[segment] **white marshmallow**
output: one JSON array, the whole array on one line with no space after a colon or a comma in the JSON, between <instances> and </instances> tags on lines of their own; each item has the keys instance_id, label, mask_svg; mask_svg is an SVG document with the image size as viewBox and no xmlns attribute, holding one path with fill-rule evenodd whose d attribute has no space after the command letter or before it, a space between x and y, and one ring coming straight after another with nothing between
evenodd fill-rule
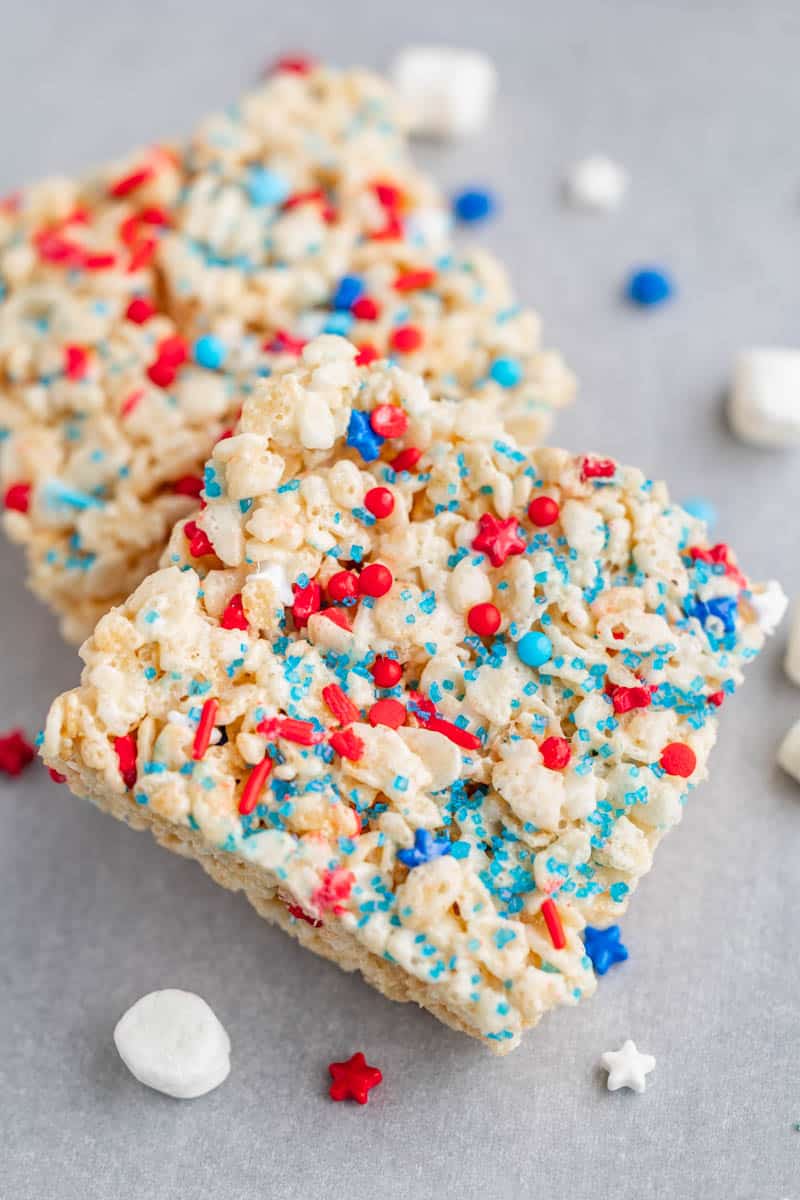
<instances>
[{"instance_id":1,"label":"white marshmallow","mask_svg":"<svg viewBox=\"0 0 800 1200\"><path fill-rule=\"evenodd\" d=\"M757 445L771 448L800 445L800 350L759 348L741 351L736 364L728 405L728 415L732 429L742 440Z\"/></svg>"},{"instance_id":2,"label":"white marshmallow","mask_svg":"<svg viewBox=\"0 0 800 1200\"><path fill-rule=\"evenodd\" d=\"M791 681L800 686L800 600L794 607L788 643L784 660L784 668Z\"/></svg>"},{"instance_id":3,"label":"white marshmallow","mask_svg":"<svg viewBox=\"0 0 800 1200\"><path fill-rule=\"evenodd\" d=\"M627 189L629 180L628 173L617 163L603 155L591 155L574 164L566 179L566 194L571 203L577 207L598 211L609 211L618 207L622 200Z\"/></svg>"},{"instance_id":4,"label":"white marshmallow","mask_svg":"<svg viewBox=\"0 0 800 1200\"><path fill-rule=\"evenodd\" d=\"M114 1039L118 1052L132 1074L145 1085L175 1098L190 1099L206 1094L224 1081L230 1070L230 1040L223 1026L207 1003L195 994L177 989L168 989L150 993L140 998L120 1019L114 1031Z\"/></svg>"},{"instance_id":5,"label":"white marshmallow","mask_svg":"<svg viewBox=\"0 0 800 1200\"><path fill-rule=\"evenodd\" d=\"M800 719L788 731L781 742L777 755L778 765L800 783Z\"/></svg>"},{"instance_id":6,"label":"white marshmallow","mask_svg":"<svg viewBox=\"0 0 800 1200\"><path fill-rule=\"evenodd\" d=\"M292 589L285 567L280 562L263 562L258 564L258 569L249 578L254 579L266 579L273 585L279 602L284 606L291 606L295 598Z\"/></svg>"},{"instance_id":7,"label":"white marshmallow","mask_svg":"<svg viewBox=\"0 0 800 1200\"><path fill-rule=\"evenodd\" d=\"M760 590L753 590L751 602L757 616L759 627L766 636L772 636L781 622L788 606L788 598L777 580L768 580Z\"/></svg>"},{"instance_id":8,"label":"white marshmallow","mask_svg":"<svg viewBox=\"0 0 800 1200\"><path fill-rule=\"evenodd\" d=\"M413 46L405 49L393 61L390 74L394 85L408 109L413 133L442 138L465 137L477 133L486 125L497 88L497 73L491 60L481 52L442 46Z\"/></svg>"}]
</instances>

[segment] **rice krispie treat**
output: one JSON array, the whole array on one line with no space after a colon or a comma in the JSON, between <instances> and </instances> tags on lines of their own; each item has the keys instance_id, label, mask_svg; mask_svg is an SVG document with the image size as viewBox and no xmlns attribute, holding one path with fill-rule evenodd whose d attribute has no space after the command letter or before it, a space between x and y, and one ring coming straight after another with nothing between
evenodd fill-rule
<instances>
[{"instance_id":1,"label":"rice krispie treat","mask_svg":"<svg viewBox=\"0 0 800 1200\"><path fill-rule=\"evenodd\" d=\"M524 453L479 400L434 400L421 379L387 364L357 368L350 343L329 335L306 346L295 370L266 380L247 398L235 435L218 443L205 471L204 509L176 526L161 568L101 621L81 652L86 664L80 687L55 700L47 721L42 755L76 792L202 865L223 886L244 891L259 913L395 999L417 1001L445 1022L505 1052L553 1005L576 1003L596 986L582 936L585 924L609 925L621 914L663 834L679 821L689 792L704 778L719 711L763 642L751 586L726 545L708 546L705 525L669 502L665 487L611 461L547 448Z\"/></svg>"},{"instance_id":2,"label":"rice krispie treat","mask_svg":"<svg viewBox=\"0 0 800 1200\"><path fill-rule=\"evenodd\" d=\"M474 392L513 417L524 440L541 438L553 408L569 400L573 383L559 356L540 350L538 318L517 308L502 270L487 254L454 255L442 198L409 161L402 116L383 82L364 71L338 72L319 68L304 74L281 72L229 111L206 120L184 149L151 148L82 179L51 179L0 205L0 472L7 533L26 549L31 587L59 614L65 636L79 642L113 603L120 602L155 565L174 521L196 505L200 471L216 439L234 424L244 397L259 377L292 365L307 339L323 331L347 334L358 346L362 363L384 355L411 365L428 379L434 394L458 397Z\"/></svg>"}]
</instances>

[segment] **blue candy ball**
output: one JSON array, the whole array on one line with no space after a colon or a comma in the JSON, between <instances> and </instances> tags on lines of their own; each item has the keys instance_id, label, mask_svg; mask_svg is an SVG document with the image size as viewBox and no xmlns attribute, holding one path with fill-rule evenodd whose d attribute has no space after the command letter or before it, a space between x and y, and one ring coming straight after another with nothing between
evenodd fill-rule
<instances>
[{"instance_id":1,"label":"blue candy ball","mask_svg":"<svg viewBox=\"0 0 800 1200\"><path fill-rule=\"evenodd\" d=\"M337 310L349 310L364 291L364 284L360 277L353 275L345 275L339 281L335 292L332 298L332 307Z\"/></svg>"},{"instance_id":2,"label":"blue candy ball","mask_svg":"<svg viewBox=\"0 0 800 1200\"><path fill-rule=\"evenodd\" d=\"M272 206L280 204L289 196L291 189L289 183L279 174L262 167L252 166L248 174L247 183L248 194L252 204L258 206Z\"/></svg>"},{"instance_id":3,"label":"blue candy ball","mask_svg":"<svg viewBox=\"0 0 800 1200\"><path fill-rule=\"evenodd\" d=\"M552 641L543 633L533 631L525 634L517 644L517 652L520 659L523 663L531 667L539 667L551 659L553 651Z\"/></svg>"},{"instance_id":4,"label":"blue candy ball","mask_svg":"<svg viewBox=\"0 0 800 1200\"><path fill-rule=\"evenodd\" d=\"M632 302L645 307L661 304L670 298L674 291L674 286L668 275L662 270L658 268L645 268L632 273L628 281L626 289L627 295Z\"/></svg>"},{"instance_id":5,"label":"blue candy ball","mask_svg":"<svg viewBox=\"0 0 800 1200\"><path fill-rule=\"evenodd\" d=\"M200 365L209 369L218 369L225 361L227 350L222 340L214 334L207 334L197 340L194 347L194 353L195 361Z\"/></svg>"},{"instance_id":6,"label":"blue candy ball","mask_svg":"<svg viewBox=\"0 0 800 1200\"><path fill-rule=\"evenodd\" d=\"M489 372L490 378L504 388L510 388L516 386L522 378L522 365L514 358L499 358L494 361Z\"/></svg>"},{"instance_id":7,"label":"blue candy ball","mask_svg":"<svg viewBox=\"0 0 800 1200\"><path fill-rule=\"evenodd\" d=\"M454 216L460 221L469 223L483 220L492 214L496 206L492 193L483 189L466 189L454 196L453 205Z\"/></svg>"},{"instance_id":8,"label":"blue candy ball","mask_svg":"<svg viewBox=\"0 0 800 1200\"><path fill-rule=\"evenodd\" d=\"M695 497L684 501L682 507L691 515L705 522L709 529L717 522L717 512L713 504L709 501L701 497Z\"/></svg>"}]
</instances>

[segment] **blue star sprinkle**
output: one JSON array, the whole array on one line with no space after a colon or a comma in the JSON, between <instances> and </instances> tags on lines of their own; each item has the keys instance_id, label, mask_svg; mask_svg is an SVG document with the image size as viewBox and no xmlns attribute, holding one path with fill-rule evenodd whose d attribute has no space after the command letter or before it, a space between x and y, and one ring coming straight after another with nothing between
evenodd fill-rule
<instances>
[{"instance_id":1,"label":"blue star sprinkle","mask_svg":"<svg viewBox=\"0 0 800 1200\"><path fill-rule=\"evenodd\" d=\"M400 861L409 868L413 868L448 854L451 852L452 844L448 838L437 838L428 830L418 829L415 833L415 839L413 848L399 850L397 856Z\"/></svg>"},{"instance_id":2,"label":"blue star sprinkle","mask_svg":"<svg viewBox=\"0 0 800 1200\"><path fill-rule=\"evenodd\" d=\"M734 596L723 596L704 601L698 600L688 611L689 617L696 617L705 630L709 618L715 618L721 622L726 634L735 632L735 617L738 601Z\"/></svg>"},{"instance_id":3,"label":"blue star sprinkle","mask_svg":"<svg viewBox=\"0 0 800 1200\"><path fill-rule=\"evenodd\" d=\"M351 413L347 435L347 444L357 450L365 462L375 461L379 456L381 447L385 439L374 431L370 423L370 417L368 413L354 409Z\"/></svg>"},{"instance_id":4,"label":"blue star sprinkle","mask_svg":"<svg viewBox=\"0 0 800 1200\"><path fill-rule=\"evenodd\" d=\"M605 929L587 926L584 931L584 943L586 952L591 960L596 973L601 976L605 974L610 967L616 963L625 961L628 957L628 950L620 940L620 929L618 925L612 925Z\"/></svg>"}]
</instances>

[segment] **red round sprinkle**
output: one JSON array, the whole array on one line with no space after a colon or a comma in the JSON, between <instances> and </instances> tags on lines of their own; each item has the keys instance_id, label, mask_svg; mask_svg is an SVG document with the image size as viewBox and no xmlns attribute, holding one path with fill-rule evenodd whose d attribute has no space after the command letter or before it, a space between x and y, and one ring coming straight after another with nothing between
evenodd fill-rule
<instances>
[{"instance_id":1,"label":"red round sprinkle","mask_svg":"<svg viewBox=\"0 0 800 1200\"><path fill-rule=\"evenodd\" d=\"M467 622L471 630L479 636L490 636L497 632L501 623L501 614L495 605L487 602L478 604L471 607L467 615Z\"/></svg>"},{"instance_id":2,"label":"red round sprinkle","mask_svg":"<svg viewBox=\"0 0 800 1200\"><path fill-rule=\"evenodd\" d=\"M196 761L201 760L209 746L212 733L214 729L219 705L217 699L211 698L204 702L193 743L192 758Z\"/></svg>"},{"instance_id":3,"label":"red round sprinkle","mask_svg":"<svg viewBox=\"0 0 800 1200\"><path fill-rule=\"evenodd\" d=\"M162 339L157 345L157 359L176 367L186 362L189 356L189 349L186 340L178 335L172 335Z\"/></svg>"},{"instance_id":4,"label":"red round sprinkle","mask_svg":"<svg viewBox=\"0 0 800 1200\"><path fill-rule=\"evenodd\" d=\"M66 782L67 776L59 772L53 768L48 768L48 773L52 781L58 784L62 784Z\"/></svg>"},{"instance_id":5,"label":"red round sprinkle","mask_svg":"<svg viewBox=\"0 0 800 1200\"><path fill-rule=\"evenodd\" d=\"M139 296L132 299L128 305L125 314L127 319L139 325L143 324L153 316L157 311L155 306L148 298Z\"/></svg>"},{"instance_id":6,"label":"red round sprinkle","mask_svg":"<svg viewBox=\"0 0 800 1200\"><path fill-rule=\"evenodd\" d=\"M67 378L73 381L78 381L84 378L88 370L89 358L88 352L81 346L70 344L63 347L64 362L64 372Z\"/></svg>"},{"instance_id":7,"label":"red round sprinkle","mask_svg":"<svg viewBox=\"0 0 800 1200\"><path fill-rule=\"evenodd\" d=\"M404 292L427 288L431 286L435 280L436 274L434 270L430 269L419 269L421 270L407 271L402 273L397 276L394 282L394 289L399 292Z\"/></svg>"},{"instance_id":8,"label":"red round sprinkle","mask_svg":"<svg viewBox=\"0 0 800 1200\"><path fill-rule=\"evenodd\" d=\"M552 898L548 897L541 905L540 911L546 923L552 944L555 949L563 949L566 945L566 939L558 909Z\"/></svg>"},{"instance_id":9,"label":"red round sprinkle","mask_svg":"<svg viewBox=\"0 0 800 1200\"><path fill-rule=\"evenodd\" d=\"M126 787L130 789L134 786L137 776L137 747L134 735L129 734L114 738L114 747L121 775Z\"/></svg>"},{"instance_id":10,"label":"red round sprinkle","mask_svg":"<svg viewBox=\"0 0 800 1200\"><path fill-rule=\"evenodd\" d=\"M157 386L163 388L168 388L174 383L177 375L177 370L175 366L164 360L158 359L148 366L146 373L151 382Z\"/></svg>"},{"instance_id":11,"label":"red round sprinkle","mask_svg":"<svg viewBox=\"0 0 800 1200\"><path fill-rule=\"evenodd\" d=\"M321 606L321 590L319 585L316 581L313 581L303 588L294 582L293 586L294 598L291 611L296 629L302 628L307 623L309 616L319 611Z\"/></svg>"},{"instance_id":12,"label":"red round sprinkle","mask_svg":"<svg viewBox=\"0 0 800 1200\"><path fill-rule=\"evenodd\" d=\"M379 353L375 346L370 343L363 343L358 346L358 352L355 359L355 365L360 366L368 366L380 357Z\"/></svg>"},{"instance_id":13,"label":"red round sprinkle","mask_svg":"<svg viewBox=\"0 0 800 1200\"><path fill-rule=\"evenodd\" d=\"M369 1091L381 1083L383 1078L380 1070L367 1064L363 1053L357 1052L349 1060L342 1062L333 1062L328 1065L332 1081L329 1092L331 1099L338 1101L352 1099L363 1105L367 1103Z\"/></svg>"},{"instance_id":14,"label":"red round sprinkle","mask_svg":"<svg viewBox=\"0 0 800 1200\"><path fill-rule=\"evenodd\" d=\"M315 62L311 57L303 55L284 55L277 59L271 69L276 73L288 73L302 75L307 75L315 68Z\"/></svg>"},{"instance_id":15,"label":"red round sprinkle","mask_svg":"<svg viewBox=\"0 0 800 1200\"><path fill-rule=\"evenodd\" d=\"M250 815L258 804L266 781L272 770L272 759L266 754L262 761L254 767L247 779L238 806L239 813L243 815Z\"/></svg>"},{"instance_id":16,"label":"red round sprinkle","mask_svg":"<svg viewBox=\"0 0 800 1200\"><path fill-rule=\"evenodd\" d=\"M400 452L390 463L393 470L397 473L413 470L421 459L423 453L422 450L416 447L408 447Z\"/></svg>"},{"instance_id":17,"label":"red round sprinkle","mask_svg":"<svg viewBox=\"0 0 800 1200\"><path fill-rule=\"evenodd\" d=\"M364 321L373 321L377 319L379 315L379 308L375 300L368 296L361 296L355 301L351 307L351 312L356 319Z\"/></svg>"},{"instance_id":18,"label":"red round sprinkle","mask_svg":"<svg viewBox=\"0 0 800 1200\"><path fill-rule=\"evenodd\" d=\"M249 624L243 608L243 602L241 592L231 597L223 612L220 623L223 628L230 629L249 630Z\"/></svg>"},{"instance_id":19,"label":"red round sprinkle","mask_svg":"<svg viewBox=\"0 0 800 1200\"><path fill-rule=\"evenodd\" d=\"M336 603L355 598L359 591L359 579L352 571L342 570L331 576L326 586L326 591L329 598Z\"/></svg>"},{"instance_id":20,"label":"red round sprinkle","mask_svg":"<svg viewBox=\"0 0 800 1200\"><path fill-rule=\"evenodd\" d=\"M373 704L368 713L369 723L373 726L384 725L396 729L403 725L407 716L405 706L399 701L393 698L385 698L377 701Z\"/></svg>"},{"instance_id":21,"label":"red round sprinkle","mask_svg":"<svg viewBox=\"0 0 800 1200\"><path fill-rule=\"evenodd\" d=\"M547 496L538 496L531 500L528 509L528 515L533 524L539 527L544 527L552 525L558 520L560 512L558 502Z\"/></svg>"},{"instance_id":22,"label":"red round sprinkle","mask_svg":"<svg viewBox=\"0 0 800 1200\"><path fill-rule=\"evenodd\" d=\"M553 770L560 770L567 766L571 757L571 747L569 742L566 738L551 736L541 743L539 749L543 764L547 768Z\"/></svg>"},{"instance_id":23,"label":"red round sprinkle","mask_svg":"<svg viewBox=\"0 0 800 1200\"><path fill-rule=\"evenodd\" d=\"M173 493L194 497L199 497L203 487L203 480L200 476L187 475L181 477L173 483L172 487Z\"/></svg>"},{"instance_id":24,"label":"red round sprinkle","mask_svg":"<svg viewBox=\"0 0 800 1200\"><path fill-rule=\"evenodd\" d=\"M31 484L26 482L18 482L9 486L4 495L4 505L6 509L26 513L29 511L31 490Z\"/></svg>"},{"instance_id":25,"label":"red round sprinkle","mask_svg":"<svg viewBox=\"0 0 800 1200\"><path fill-rule=\"evenodd\" d=\"M660 759L660 765L667 775L684 778L689 778L696 768L697 761L695 752L687 744L679 742L673 742L666 745L662 751Z\"/></svg>"},{"instance_id":26,"label":"red round sprinkle","mask_svg":"<svg viewBox=\"0 0 800 1200\"><path fill-rule=\"evenodd\" d=\"M370 669L376 686L382 688L391 688L398 684L403 674L403 668L397 660L379 655L375 660Z\"/></svg>"},{"instance_id":27,"label":"red round sprinkle","mask_svg":"<svg viewBox=\"0 0 800 1200\"><path fill-rule=\"evenodd\" d=\"M393 349L401 353L411 353L420 348L423 342L423 335L420 329L412 325L395 327L390 338L390 344Z\"/></svg>"},{"instance_id":28,"label":"red round sprinkle","mask_svg":"<svg viewBox=\"0 0 800 1200\"><path fill-rule=\"evenodd\" d=\"M366 566L362 571L358 579L358 590L363 595L378 598L389 592L393 583L393 577L391 571L382 563L373 563Z\"/></svg>"},{"instance_id":29,"label":"red round sprinkle","mask_svg":"<svg viewBox=\"0 0 800 1200\"><path fill-rule=\"evenodd\" d=\"M408 429L408 417L405 411L397 405L384 404L379 406L370 414L370 425L375 433L385 438L394 438L403 436Z\"/></svg>"},{"instance_id":30,"label":"red round sprinkle","mask_svg":"<svg viewBox=\"0 0 800 1200\"><path fill-rule=\"evenodd\" d=\"M395 507L395 499L393 493L386 487L377 486L369 490L364 497L364 505L369 512L378 519L384 519L391 515Z\"/></svg>"},{"instance_id":31,"label":"red round sprinkle","mask_svg":"<svg viewBox=\"0 0 800 1200\"><path fill-rule=\"evenodd\" d=\"M12 776L18 776L32 761L35 756L35 750L21 729L13 729L6 734L0 735L0 771Z\"/></svg>"}]
</instances>

